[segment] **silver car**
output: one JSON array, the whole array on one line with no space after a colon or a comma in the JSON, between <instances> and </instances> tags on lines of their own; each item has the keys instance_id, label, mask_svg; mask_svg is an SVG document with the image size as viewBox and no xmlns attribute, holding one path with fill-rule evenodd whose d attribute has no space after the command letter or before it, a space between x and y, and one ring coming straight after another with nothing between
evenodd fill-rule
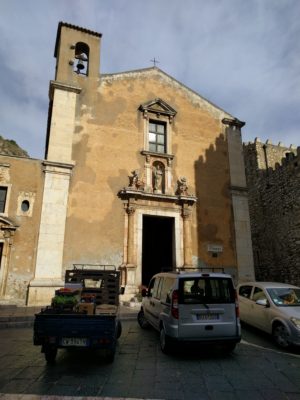
<instances>
[{"instance_id":1,"label":"silver car","mask_svg":"<svg viewBox=\"0 0 300 400\"><path fill-rule=\"evenodd\" d=\"M300 345L300 288L289 284L270 282L249 282L238 285L238 294L240 309L240 320L272 335L278 346L286 348L292 345Z\"/></svg>"},{"instance_id":2,"label":"silver car","mask_svg":"<svg viewBox=\"0 0 300 400\"><path fill-rule=\"evenodd\" d=\"M138 315L138 322L142 328L146 328L150 325L160 332L160 343L162 351L166 353L171 349L174 342L195 342L220 344L228 351L232 351L241 339L241 330L238 312L237 295L230 275L222 273L175 272L157 273L151 280L147 291L143 291L143 299L141 309Z\"/></svg>"}]
</instances>

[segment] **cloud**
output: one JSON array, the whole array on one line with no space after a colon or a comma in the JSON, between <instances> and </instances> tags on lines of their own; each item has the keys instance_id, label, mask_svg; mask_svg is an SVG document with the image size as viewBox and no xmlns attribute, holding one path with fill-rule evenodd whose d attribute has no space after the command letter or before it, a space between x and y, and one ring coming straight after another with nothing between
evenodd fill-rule
<instances>
[{"instance_id":1,"label":"cloud","mask_svg":"<svg viewBox=\"0 0 300 400\"><path fill-rule=\"evenodd\" d=\"M299 0L209 0L153 0L149 2L137 0L98 0L76 1L60 0L26 1L12 0L1 3L0 29L1 38L0 47L2 58L0 68L0 102L1 132L4 136L15 140L34 157L43 158L47 117L49 80L54 78L55 60L53 56L58 21L64 21L103 33L100 56L101 73L119 72L152 66L150 60L154 57L159 60L158 67L239 119L246 121L246 125L243 129L243 138L247 141L259 136L263 140L270 139L275 143L283 140L287 145L291 143L299 144L300 115L299 111L300 95L299 85L300 73L300 26L299 22L300 4Z\"/></svg>"}]
</instances>

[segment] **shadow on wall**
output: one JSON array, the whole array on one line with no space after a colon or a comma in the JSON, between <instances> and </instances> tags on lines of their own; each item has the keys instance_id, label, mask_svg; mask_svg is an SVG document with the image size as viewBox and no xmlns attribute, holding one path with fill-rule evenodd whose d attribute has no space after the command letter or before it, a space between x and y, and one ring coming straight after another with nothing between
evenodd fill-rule
<instances>
[{"instance_id":1,"label":"shadow on wall","mask_svg":"<svg viewBox=\"0 0 300 400\"><path fill-rule=\"evenodd\" d=\"M228 153L228 143L222 132L215 141L195 163L195 180L196 195L198 200L197 209L197 215L198 225L197 229L199 266L209 265L213 266L232 267L236 265L235 249L234 242L234 229L230 190L230 177ZM233 273L237 272L233 270L227 272Z\"/></svg>"}]
</instances>

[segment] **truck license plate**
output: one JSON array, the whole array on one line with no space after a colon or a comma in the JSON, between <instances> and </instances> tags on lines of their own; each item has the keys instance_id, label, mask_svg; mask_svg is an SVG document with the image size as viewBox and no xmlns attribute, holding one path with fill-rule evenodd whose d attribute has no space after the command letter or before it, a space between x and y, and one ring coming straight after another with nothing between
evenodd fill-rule
<instances>
[{"instance_id":1,"label":"truck license plate","mask_svg":"<svg viewBox=\"0 0 300 400\"><path fill-rule=\"evenodd\" d=\"M62 338L62 342L61 342L63 346L71 346L86 347L88 344L88 342L86 338Z\"/></svg>"},{"instance_id":2,"label":"truck license plate","mask_svg":"<svg viewBox=\"0 0 300 400\"><path fill-rule=\"evenodd\" d=\"M219 314L199 314L198 316L197 314L197 319L200 320L215 320L219 319Z\"/></svg>"}]
</instances>

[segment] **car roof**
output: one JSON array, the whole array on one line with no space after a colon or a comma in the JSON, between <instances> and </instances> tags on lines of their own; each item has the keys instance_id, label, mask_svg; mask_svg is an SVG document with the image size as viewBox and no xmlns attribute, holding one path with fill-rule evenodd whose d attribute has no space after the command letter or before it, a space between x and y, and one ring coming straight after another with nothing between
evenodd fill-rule
<instances>
[{"instance_id":1,"label":"car roof","mask_svg":"<svg viewBox=\"0 0 300 400\"><path fill-rule=\"evenodd\" d=\"M207 272L190 272L182 271L174 272L176 271L171 271L169 272L162 272L155 275L154 276L154 277L161 276L166 276L178 278L193 278L208 277L223 278L227 278L232 279L232 276L228 274L223 273Z\"/></svg>"},{"instance_id":2,"label":"car roof","mask_svg":"<svg viewBox=\"0 0 300 400\"><path fill-rule=\"evenodd\" d=\"M275 282L266 282L252 281L250 282L244 282L239 284L238 287L250 285L253 286L259 286L265 288L300 288L297 286L285 283Z\"/></svg>"}]
</instances>

